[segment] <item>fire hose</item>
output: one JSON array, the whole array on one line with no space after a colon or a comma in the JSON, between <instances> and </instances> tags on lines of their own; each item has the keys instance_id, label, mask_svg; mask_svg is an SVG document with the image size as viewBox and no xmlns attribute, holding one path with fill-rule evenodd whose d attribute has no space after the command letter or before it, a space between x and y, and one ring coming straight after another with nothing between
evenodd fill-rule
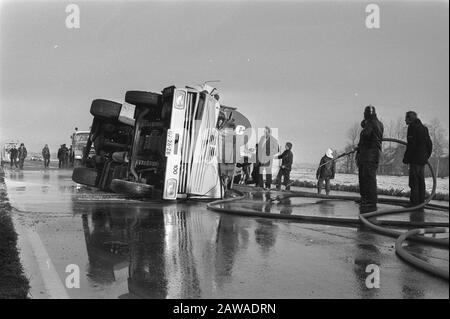
<instances>
[{"instance_id":1,"label":"fire hose","mask_svg":"<svg viewBox=\"0 0 450 319\"><path fill-rule=\"evenodd\" d=\"M424 208L439 210L448 212L449 208L442 205L430 204L436 193L437 180L431 164L427 162L433 181L433 186L430 196L422 203L416 206L393 209L383 209L373 212L359 214L359 223L376 232L391 237L397 238L395 246L396 253L400 258L414 266L429 273L444 279L449 280L449 271L437 267L408 253L403 247L403 242L407 240L420 242L428 244L440 246L446 249L449 249L449 238L443 239L426 237L425 234L449 233L448 223L432 222L418 222L414 223L410 222L388 221L379 222L372 219L379 216L397 214L415 211ZM234 191L239 195L235 197L218 200L207 204L207 209L218 212L248 216L281 219L295 221L327 223L355 224L354 219L336 217L320 216L298 215L286 215L266 213L248 209L235 209L227 208L224 204L246 199L247 195L238 191ZM359 200L358 196L327 195L315 194L308 192L290 191L274 199L279 200L295 197L303 197L327 199L348 200ZM384 226L402 226L422 227L417 229L412 229L406 232L398 231ZM406 203L406 201L389 199L381 199L378 201L396 205ZM384 138L383 142L395 142L403 145L407 145L405 141L389 138ZM346 156L353 154L356 150L345 153L333 159L335 161ZM425 228L423 227L431 227L442 226L437 228Z\"/></svg>"}]
</instances>

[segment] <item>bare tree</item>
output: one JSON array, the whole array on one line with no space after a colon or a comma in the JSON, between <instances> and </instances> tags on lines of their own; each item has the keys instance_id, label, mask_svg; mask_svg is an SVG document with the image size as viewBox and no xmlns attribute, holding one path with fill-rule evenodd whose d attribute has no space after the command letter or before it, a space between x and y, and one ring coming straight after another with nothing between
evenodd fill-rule
<instances>
[{"instance_id":1,"label":"bare tree","mask_svg":"<svg viewBox=\"0 0 450 319\"><path fill-rule=\"evenodd\" d=\"M397 139L406 141L407 135L407 127L405 122L403 118L401 117L399 117L396 121L393 130L393 135L392 137Z\"/></svg>"},{"instance_id":2,"label":"bare tree","mask_svg":"<svg viewBox=\"0 0 450 319\"><path fill-rule=\"evenodd\" d=\"M352 126L351 126L347 132L347 133L348 142L344 152L348 152L354 149L357 145L361 131L361 127L359 123L356 123ZM354 157L355 156L348 156L347 158L347 162L346 169L347 167L347 172L353 173L355 172Z\"/></svg>"},{"instance_id":3,"label":"bare tree","mask_svg":"<svg viewBox=\"0 0 450 319\"><path fill-rule=\"evenodd\" d=\"M351 126L347 132L347 136L349 140L351 146L352 146L356 147L359 136L361 131L361 127L359 123L355 123L352 127Z\"/></svg>"},{"instance_id":4,"label":"bare tree","mask_svg":"<svg viewBox=\"0 0 450 319\"><path fill-rule=\"evenodd\" d=\"M433 119L429 125L427 125L433 145L433 149L432 156L436 158L436 166L435 168L436 172L438 178L439 176L439 172L440 160L443 155L448 151L448 133L442 126L438 119Z\"/></svg>"}]
</instances>

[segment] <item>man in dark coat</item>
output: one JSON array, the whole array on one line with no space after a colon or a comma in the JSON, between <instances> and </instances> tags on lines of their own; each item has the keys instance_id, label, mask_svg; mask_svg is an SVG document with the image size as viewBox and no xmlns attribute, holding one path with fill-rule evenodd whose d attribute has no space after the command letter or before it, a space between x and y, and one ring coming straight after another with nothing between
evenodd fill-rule
<instances>
[{"instance_id":1,"label":"man in dark coat","mask_svg":"<svg viewBox=\"0 0 450 319\"><path fill-rule=\"evenodd\" d=\"M288 142L287 142L285 146L285 151L280 155L275 158L281 159L281 164L277 177L277 190L281 190L281 179L283 176L283 184L285 185L286 189L286 190L290 190L290 173L292 168L293 158L293 154L291 150L292 148L292 143Z\"/></svg>"},{"instance_id":2,"label":"man in dark coat","mask_svg":"<svg viewBox=\"0 0 450 319\"><path fill-rule=\"evenodd\" d=\"M263 182L262 175L260 175L260 169L259 154L258 143L256 143L255 148L255 158L251 175L256 187L264 187Z\"/></svg>"},{"instance_id":3,"label":"man in dark coat","mask_svg":"<svg viewBox=\"0 0 450 319\"><path fill-rule=\"evenodd\" d=\"M425 166L432 153L433 146L427 127L423 125L418 117L416 112L410 111L406 113L405 121L408 126L407 135L407 147L404 156L403 163L409 164L409 185L411 190L410 195L410 201L413 206L419 205L425 201L425 179L424 172Z\"/></svg>"},{"instance_id":4,"label":"man in dark coat","mask_svg":"<svg viewBox=\"0 0 450 319\"><path fill-rule=\"evenodd\" d=\"M14 146L10 149L9 154L10 152L10 165L12 169L14 165L17 169L18 168L18 164L17 160L18 154L18 149Z\"/></svg>"},{"instance_id":5,"label":"man in dark coat","mask_svg":"<svg viewBox=\"0 0 450 319\"><path fill-rule=\"evenodd\" d=\"M318 168L316 173L316 177L318 181L317 186L318 194L322 193L321 192L323 182L325 182L325 187L326 195L329 195L330 191L330 180L335 178L335 162L333 159L333 151L329 148L323 157L322 157Z\"/></svg>"},{"instance_id":6,"label":"man in dark coat","mask_svg":"<svg viewBox=\"0 0 450 319\"><path fill-rule=\"evenodd\" d=\"M64 160L65 152L64 145L61 145L59 149L58 148L57 156L59 161L58 166L59 168L63 168L64 166Z\"/></svg>"},{"instance_id":7,"label":"man in dark coat","mask_svg":"<svg viewBox=\"0 0 450 319\"><path fill-rule=\"evenodd\" d=\"M361 211L373 211L377 209L377 182L376 175L378 167L381 150L384 128L382 123L378 120L375 107L368 105L364 111L364 120L361 122L362 130L360 134L360 139L357 148L356 160L358 168L359 185L361 198Z\"/></svg>"}]
</instances>

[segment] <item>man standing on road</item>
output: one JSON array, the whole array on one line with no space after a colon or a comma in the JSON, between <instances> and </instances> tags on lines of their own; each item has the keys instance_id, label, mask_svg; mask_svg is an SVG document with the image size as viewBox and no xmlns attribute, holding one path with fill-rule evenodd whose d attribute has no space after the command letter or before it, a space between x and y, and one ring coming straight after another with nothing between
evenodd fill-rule
<instances>
[{"instance_id":1,"label":"man standing on road","mask_svg":"<svg viewBox=\"0 0 450 319\"><path fill-rule=\"evenodd\" d=\"M73 167L74 161L74 152L72 146L72 144L69 148L68 152L69 156L68 155L69 161L69 163L71 167Z\"/></svg>"},{"instance_id":2,"label":"man standing on road","mask_svg":"<svg viewBox=\"0 0 450 319\"><path fill-rule=\"evenodd\" d=\"M24 165L24 161L27 156L27 150L22 142L18 150L19 168L20 169L22 170Z\"/></svg>"},{"instance_id":3,"label":"man standing on road","mask_svg":"<svg viewBox=\"0 0 450 319\"><path fill-rule=\"evenodd\" d=\"M427 127L423 125L419 118L417 117L417 113L413 111L406 112L405 121L408 126L407 133L407 145L403 160L403 163L409 164L409 174L410 200L411 205L414 206L421 204L425 201L425 178L424 173L425 165L430 157L432 152L433 145Z\"/></svg>"},{"instance_id":4,"label":"man standing on road","mask_svg":"<svg viewBox=\"0 0 450 319\"><path fill-rule=\"evenodd\" d=\"M44 168L48 168L49 167L50 159L50 153L49 148L47 143L42 150L42 154L44 161Z\"/></svg>"},{"instance_id":5,"label":"man standing on road","mask_svg":"<svg viewBox=\"0 0 450 319\"><path fill-rule=\"evenodd\" d=\"M63 164L64 168L67 168L69 165L69 150L66 145L67 144L63 144L63 149L64 155Z\"/></svg>"},{"instance_id":6,"label":"man standing on road","mask_svg":"<svg viewBox=\"0 0 450 319\"><path fill-rule=\"evenodd\" d=\"M335 162L333 159L333 151L329 148L321 159L319 166L316 173L316 177L318 181L317 186L318 194L321 194L322 186L323 182L325 182L325 187L326 195L330 195L330 180L335 178Z\"/></svg>"},{"instance_id":7,"label":"man standing on road","mask_svg":"<svg viewBox=\"0 0 450 319\"><path fill-rule=\"evenodd\" d=\"M280 155L275 158L281 159L281 164L277 177L277 190L281 190L281 179L283 176L283 182L286 188L286 190L290 190L290 173L292 168L293 160L293 154L291 150L292 148L292 144L293 143L287 142L285 146L285 151Z\"/></svg>"},{"instance_id":8,"label":"man standing on road","mask_svg":"<svg viewBox=\"0 0 450 319\"><path fill-rule=\"evenodd\" d=\"M265 172L265 185L264 185L266 189L270 189L272 182L272 170L273 158L275 154L279 153L279 148L278 141L272 135L272 130L266 125L264 132L264 136L262 136L258 144L259 145L258 152L259 159L260 165L259 172L261 181L262 176Z\"/></svg>"},{"instance_id":9,"label":"man standing on road","mask_svg":"<svg viewBox=\"0 0 450 319\"><path fill-rule=\"evenodd\" d=\"M10 165L12 169L14 165L17 169L18 166L17 159L18 155L18 151L16 147L14 145L10 150Z\"/></svg>"},{"instance_id":10,"label":"man standing on road","mask_svg":"<svg viewBox=\"0 0 450 319\"><path fill-rule=\"evenodd\" d=\"M58 166L59 168L63 168L64 162L64 149L62 144L58 150L57 154L58 160L59 161Z\"/></svg>"},{"instance_id":11,"label":"man standing on road","mask_svg":"<svg viewBox=\"0 0 450 319\"><path fill-rule=\"evenodd\" d=\"M359 184L361 199L360 207L362 212L376 211L377 207L377 181L376 177L382 145L383 134L384 128L382 123L378 120L375 107L369 104L364 111L364 120L361 122L362 130L360 134L360 139L357 148L356 160L358 168Z\"/></svg>"}]
</instances>

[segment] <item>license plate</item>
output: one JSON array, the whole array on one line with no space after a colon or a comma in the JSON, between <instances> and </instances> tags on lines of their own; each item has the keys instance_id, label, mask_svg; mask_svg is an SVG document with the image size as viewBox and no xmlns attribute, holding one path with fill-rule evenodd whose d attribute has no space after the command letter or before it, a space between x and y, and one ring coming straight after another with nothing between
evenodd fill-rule
<instances>
[{"instance_id":1,"label":"license plate","mask_svg":"<svg viewBox=\"0 0 450 319\"><path fill-rule=\"evenodd\" d=\"M167 138L165 154L166 156L167 157L173 154L173 150L175 145L175 133L171 130L169 129L167 132Z\"/></svg>"}]
</instances>

